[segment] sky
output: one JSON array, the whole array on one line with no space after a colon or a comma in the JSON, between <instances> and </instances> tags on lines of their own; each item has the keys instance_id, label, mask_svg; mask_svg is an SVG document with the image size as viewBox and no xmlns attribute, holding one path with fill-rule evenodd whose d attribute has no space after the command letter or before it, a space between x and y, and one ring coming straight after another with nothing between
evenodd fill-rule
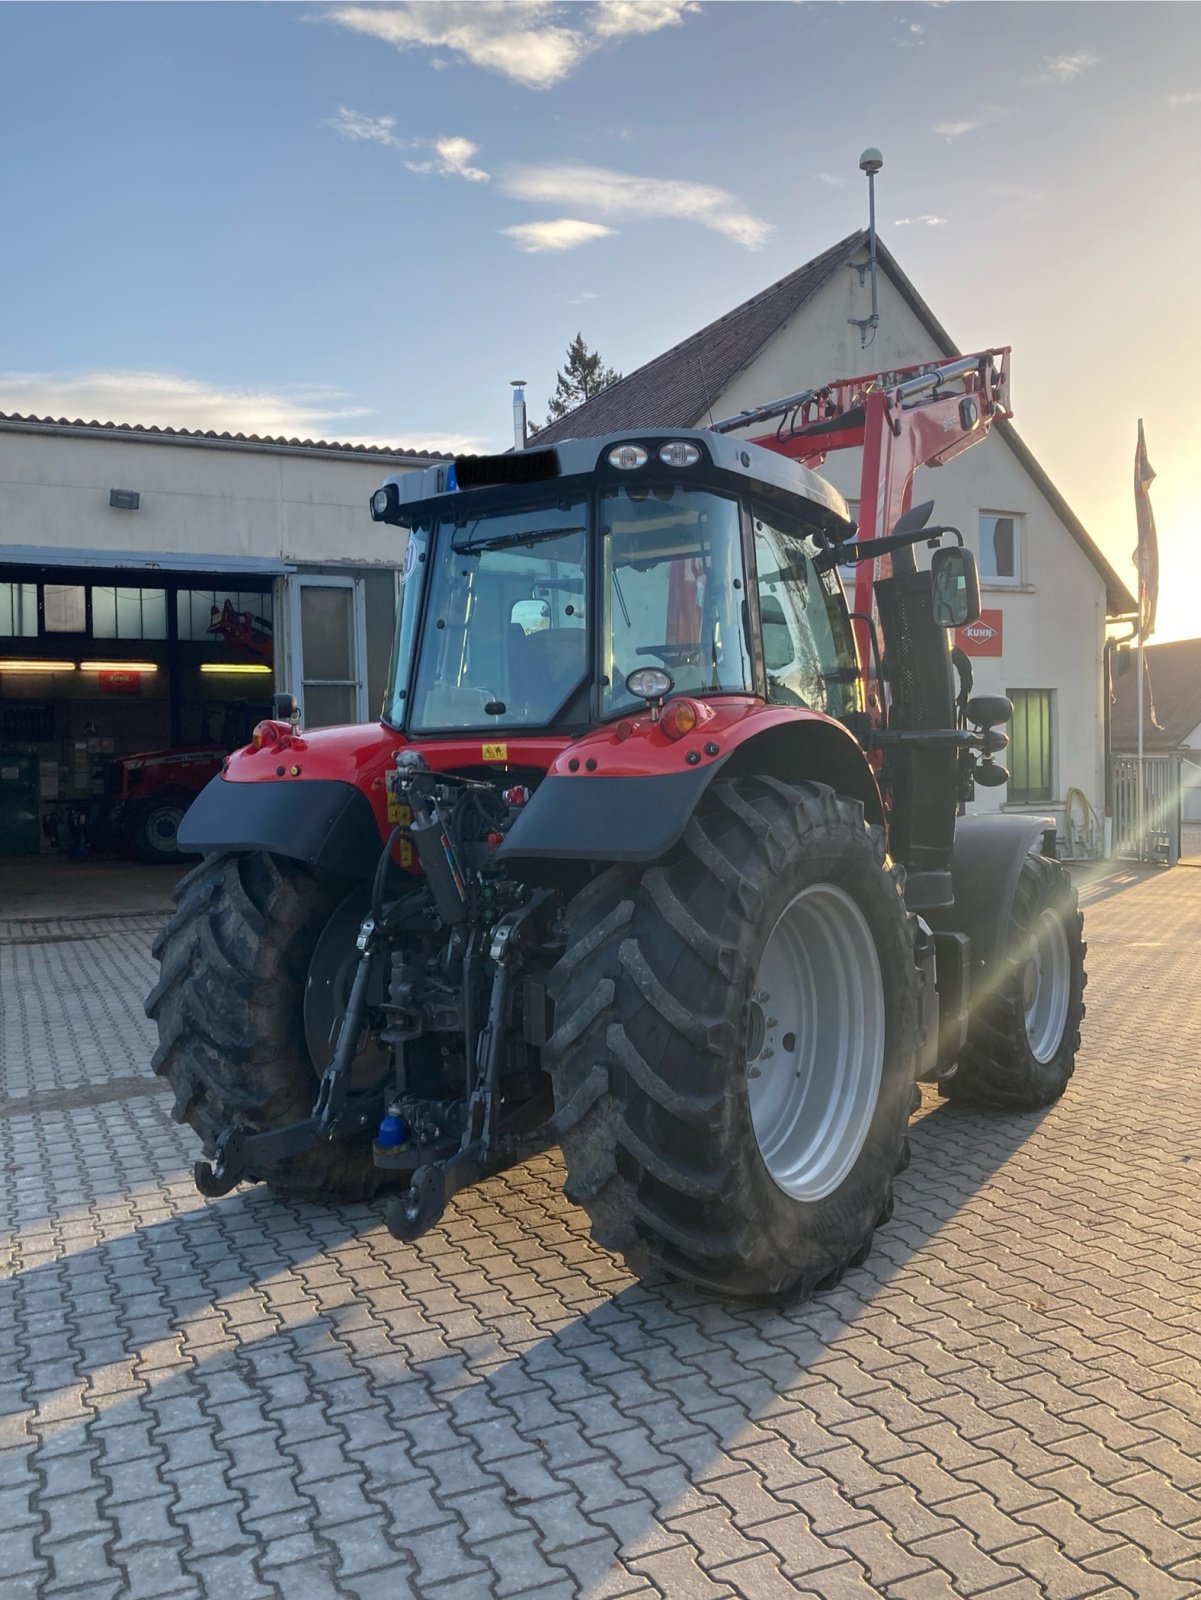
<instances>
[{"instance_id":1,"label":"sky","mask_svg":"<svg viewBox=\"0 0 1201 1600\"><path fill-rule=\"evenodd\" d=\"M578 330L609 364L628 373L866 222L860 150L877 144L886 161L876 184L879 232L960 349L1012 344L1015 425L1127 583L1134 583L1133 461L1138 419L1144 418L1162 560L1157 640L1201 634L1201 351L1197 266L1201 236L1201 6L1187 3L761 3L757 0L480 0L431 4L8 4L0 6L2 295L0 410L451 449L505 448L511 441L510 378L528 379L531 417L541 420L568 342ZM798 372L797 389L827 375Z\"/></svg>"}]
</instances>

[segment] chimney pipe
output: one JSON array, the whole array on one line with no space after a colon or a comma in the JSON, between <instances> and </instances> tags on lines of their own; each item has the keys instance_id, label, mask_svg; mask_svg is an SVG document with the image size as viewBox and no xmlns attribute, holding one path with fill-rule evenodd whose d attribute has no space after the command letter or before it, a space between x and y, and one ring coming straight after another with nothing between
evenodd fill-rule
<instances>
[{"instance_id":1,"label":"chimney pipe","mask_svg":"<svg viewBox=\"0 0 1201 1600\"><path fill-rule=\"evenodd\" d=\"M513 392L513 414L514 448L522 451L527 446L527 424L524 391L526 380L511 380Z\"/></svg>"}]
</instances>

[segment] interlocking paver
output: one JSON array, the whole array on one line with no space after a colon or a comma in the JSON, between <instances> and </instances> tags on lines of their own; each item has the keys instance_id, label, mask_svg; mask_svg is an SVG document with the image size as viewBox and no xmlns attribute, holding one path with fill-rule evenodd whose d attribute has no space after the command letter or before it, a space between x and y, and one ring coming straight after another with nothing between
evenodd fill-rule
<instances>
[{"instance_id":1,"label":"interlocking paver","mask_svg":"<svg viewBox=\"0 0 1201 1600\"><path fill-rule=\"evenodd\" d=\"M867 1263L807 1306L723 1307L677 1285L638 1285L588 1239L584 1218L561 1197L558 1157L543 1155L458 1197L439 1230L411 1247L388 1236L374 1207L286 1204L255 1188L205 1203L189 1182L194 1138L170 1120L170 1094L145 1071L154 1040L139 1003L152 981L151 919L48 928L55 942L0 943L0 1345L0 1584L6 1600L193 1600L492 1600L813 1596L820 1600L1109 1600L1201 1597L1201 1207L1201 1087L1194 1068L1191 951L1201 945L1201 873L1136 873L1086 895L1092 979L1083 1050L1068 1095L1044 1116L973 1115L926 1097L912 1128L913 1165L898 1182L897 1211Z\"/></svg>"}]
</instances>

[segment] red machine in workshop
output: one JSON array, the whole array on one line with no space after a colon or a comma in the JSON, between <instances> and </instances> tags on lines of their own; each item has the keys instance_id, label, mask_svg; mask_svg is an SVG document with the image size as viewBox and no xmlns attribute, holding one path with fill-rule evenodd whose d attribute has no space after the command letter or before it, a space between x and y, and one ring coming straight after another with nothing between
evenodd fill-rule
<instances>
[{"instance_id":1,"label":"red machine in workshop","mask_svg":"<svg viewBox=\"0 0 1201 1600\"><path fill-rule=\"evenodd\" d=\"M123 850L137 859L154 864L180 863L187 859L177 846L178 827L195 797L219 771L228 751L245 742L262 708L239 701L223 703L221 743L211 742L201 746L177 746L119 757L112 764L110 783L113 805L111 825ZM272 625L265 618L236 610L228 597L221 607L213 605L208 633L220 639L239 659L273 665Z\"/></svg>"}]
</instances>

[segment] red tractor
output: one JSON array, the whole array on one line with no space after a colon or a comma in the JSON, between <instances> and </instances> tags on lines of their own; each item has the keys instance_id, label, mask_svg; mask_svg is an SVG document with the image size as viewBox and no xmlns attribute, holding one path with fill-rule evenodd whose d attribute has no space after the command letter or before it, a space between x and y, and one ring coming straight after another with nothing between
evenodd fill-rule
<instances>
[{"instance_id":1,"label":"red tractor","mask_svg":"<svg viewBox=\"0 0 1201 1600\"><path fill-rule=\"evenodd\" d=\"M437 466L390 480L371 500L372 517L408 533L389 688L380 724L304 732L279 708L193 804L180 836L203 854L156 946L162 975L146 1005L161 1034L154 1064L206 1147L196 1182L210 1196L254 1178L296 1193L366 1196L385 1188L388 1227L408 1240L434 1225L457 1188L541 1145L561 1143L569 1196L588 1211L595 1237L641 1273L661 1269L726 1296L808 1294L863 1258L890 1206L919 1082L937 1082L949 1097L1026 1110L1055 1100L1073 1072L1084 988L1082 923L1066 870L1043 852L1044 819L963 815L976 783L1001 782L1008 701L956 691L947 631L979 613L976 568L958 533L908 505L913 470L975 443L1005 407L1006 351L990 351L949 364L811 390L707 430L647 428ZM865 447L861 528L810 464L850 443ZM837 569L859 565L854 612L848 611ZM777 429L753 443L732 433L770 415Z\"/></svg>"}]
</instances>

